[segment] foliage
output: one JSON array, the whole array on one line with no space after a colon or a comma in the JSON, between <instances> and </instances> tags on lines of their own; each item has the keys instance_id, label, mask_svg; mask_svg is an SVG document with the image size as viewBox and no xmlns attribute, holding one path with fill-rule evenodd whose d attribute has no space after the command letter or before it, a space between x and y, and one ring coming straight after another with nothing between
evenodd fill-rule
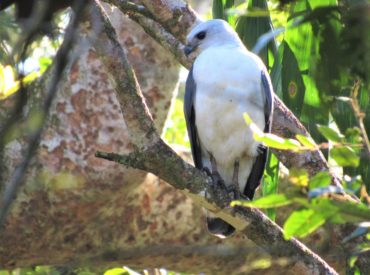
<instances>
[{"instance_id":1,"label":"foliage","mask_svg":"<svg viewBox=\"0 0 370 275\"><path fill-rule=\"evenodd\" d=\"M173 104L172 109L170 112L170 116L166 123L165 130L163 136L166 141L171 144L175 144L183 146L187 148L191 148L190 147L189 141L187 133L183 110L183 104L182 99L176 98Z\"/></svg>"},{"instance_id":2,"label":"foliage","mask_svg":"<svg viewBox=\"0 0 370 275\"><path fill-rule=\"evenodd\" d=\"M254 133L254 138L270 147L282 150L292 150L296 152L321 149L338 171L343 170L342 180L346 192L360 195L358 190L362 190L362 199L366 202L367 195L366 188L359 188L363 182L370 189L370 167L367 135L370 131L370 97L368 91L370 87L370 37L368 32L370 25L370 1L344 1L339 3L335 0L304 0L292 1L286 6L260 0L251 0L234 7L234 2L214 1L213 12L214 16L228 20L236 29L247 48L252 49L262 35L269 33L272 38L280 34L279 38L264 42L264 46L259 54L269 69L275 92L303 123L309 131L312 137L298 135L294 138L283 138L270 134L263 133L250 119L249 114L245 115L246 122ZM290 214L284 224L285 238L306 236L325 223L363 222L370 219L370 211L367 205L340 200L341 189L330 185L332 177L326 172L321 172L310 178L304 169L289 171L289 180L291 187L288 193L278 194L278 164L275 158L270 156L262 188L263 197L253 201L232 203L242 205L267 209L294 204L299 208ZM367 233L369 225L362 223L360 227L347 238L349 240ZM276 32L270 22L278 23L285 26ZM275 212L267 212L271 218L275 217Z\"/></svg>"}]
</instances>

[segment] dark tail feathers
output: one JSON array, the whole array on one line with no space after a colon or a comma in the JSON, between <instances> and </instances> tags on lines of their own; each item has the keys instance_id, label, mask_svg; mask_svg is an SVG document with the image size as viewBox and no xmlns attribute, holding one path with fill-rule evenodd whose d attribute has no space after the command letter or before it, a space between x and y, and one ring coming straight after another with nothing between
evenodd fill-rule
<instances>
[{"instance_id":1,"label":"dark tail feathers","mask_svg":"<svg viewBox=\"0 0 370 275\"><path fill-rule=\"evenodd\" d=\"M222 238L225 238L231 235L235 232L235 228L221 219L219 218L215 218L207 217L207 221L208 231L212 234Z\"/></svg>"}]
</instances>

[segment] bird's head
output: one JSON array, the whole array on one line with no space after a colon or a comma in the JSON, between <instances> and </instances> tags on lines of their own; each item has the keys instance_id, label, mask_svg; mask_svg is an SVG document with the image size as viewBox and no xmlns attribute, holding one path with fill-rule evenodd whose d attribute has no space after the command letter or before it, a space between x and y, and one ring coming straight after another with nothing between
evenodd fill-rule
<instances>
[{"instance_id":1,"label":"bird's head","mask_svg":"<svg viewBox=\"0 0 370 275\"><path fill-rule=\"evenodd\" d=\"M187 44L184 48L184 51L187 56L191 54L194 50L202 51L210 47L226 45L227 44L240 44L241 42L237 34L233 29L226 21L219 19L213 19L199 24L194 27L187 36Z\"/></svg>"}]
</instances>

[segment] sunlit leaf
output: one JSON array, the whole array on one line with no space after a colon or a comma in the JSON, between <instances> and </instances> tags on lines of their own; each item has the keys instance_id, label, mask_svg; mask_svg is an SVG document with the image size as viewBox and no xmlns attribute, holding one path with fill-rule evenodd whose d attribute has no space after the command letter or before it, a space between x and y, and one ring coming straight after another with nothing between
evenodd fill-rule
<instances>
[{"instance_id":1,"label":"sunlit leaf","mask_svg":"<svg viewBox=\"0 0 370 275\"><path fill-rule=\"evenodd\" d=\"M272 262L270 258L263 258L256 260L250 263L250 267L253 269L265 269L269 268L272 264Z\"/></svg>"},{"instance_id":2,"label":"sunlit leaf","mask_svg":"<svg viewBox=\"0 0 370 275\"><path fill-rule=\"evenodd\" d=\"M16 82L14 72L11 66L7 66L3 67L0 63L0 99L3 99L9 96L19 89L19 83Z\"/></svg>"},{"instance_id":3,"label":"sunlit leaf","mask_svg":"<svg viewBox=\"0 0 370 275\"><path fill-rule=\"evenodd\" d=\"M297 133L296 138L301 144L309 149L316 149L317 147L316 143L315 142L311 137L298 134Z\"/></svg>"},{"instance_id":4,"label":"sunlit leaf","mask_svg":"<svg viewBox=\"0 0 370 275\"><path fill-rule=\"evenodd\" d=\"M45 72L48 67L52 64L52 59L48 57L41 57L40 59L39 57L39 61L38 59L40 69L39 70L41 74Z\"/></svg>"},{"instance_id":5,"label":"sunlit leaf","mask_svg":"<svg viewBox=\"0 0 370 275\"><path fill-rule=\"evenodd\" d=\"M237 205L249 207L264 208L268 208L279 207L287 205L293 203L293 200L286 195L284 194L273 194L260 198L253 201L233 201L230 206L234 206Z\"/></svg>"},{"instance_id":6,"label":"sunlit leaf","mask_svg":"<svg viewBox=\"0 0 370 275\"><path fill-rule=\"evenodd\" d=\"M247 125L248 125L253 133L253 138L257 141L261 142L265 145L271 148L274 148L284 150L298 150L302 149L302 147L300 143L296 140L292 139L285 139L270 133L265 133L260 130L256 124L255 124L247 113L243 114Z\"/></svg>"},{"instance_id":7,"label":"sunlit leaf","mask_svg":"<svg viewBox=\"0 0 370 275\"><path fill-rule=\"evenodd\" d=\"M112 268L114 269L110 269L104 272L104 275L130 275L130 274L126 269L122 268Z\"/></svg>"},{"instance_id":8,"label":"sunlit leaf","mask_svg":"<svg viewBox=\"0 0 370 275\"><path fill-rule=\"evenodd\" d=\"M354 267L358 258L358 256L354 255L355 256L351 256L349 260L349 265L352 269Z\"/></svg>"},{"instance_id":9,"label":"sunlit leaf","mask_svg":"<svg viewBox=\"0 0 370 275\"><path fill-rule=\"evenodd\" d=\"M359 164L360 159L353 149L348 146L343 146L345 147L336 147L331 150L330 151L330 155L336 162L339 166L348 166L357 167Z\"/></svg>"},{"instance_id":10,"label":"sunlit leaf","mask_svg":"<svg viewBox=\"0 0 370 275\"><path fill-rule=\"evenodd\" d=\"M327 139L331 141L338 142L339 142L343 141L344 135L342 135L339 131L324 125L317 125L317 127L320 133Z\"/></svg>"},{"instance_id":11,"label":"sunlit leaf","mask_svg":"<svg viewBox=\"0 0 370 275\"><path fill-rule=\"evenodd\" d=\"M311 190L314 189L321 187L325 187L329 185L331 182L331 177L328 171L322 171L320 172L319 172L309 180L309 187Z\"/></svg>"},{"instance_id":12,"label":"sunlit leaf","mask_svg":"<svg viewBox=\"0 0 370 275\"><path fill-rule=\"evenodd\" d=\"M314 9L319 7L336 6L337 6L338 3L337 0L308 0L309 3L311 8Z\"/></svg>"},{"instance_id":13,"label":"sunlit leaf","mask_svg":"<svg viewBox=\"0 0 370 275\"><path fill-rule=\"evenodd\" d=\"M326 222L326 217L317 212L311 209L304 209L302 210L294 211L288 218L285 222L283 227L284 229L284 238L289 239L294 236L299 237L304 237L311 233Z\"/></svg>"}]
</instances>

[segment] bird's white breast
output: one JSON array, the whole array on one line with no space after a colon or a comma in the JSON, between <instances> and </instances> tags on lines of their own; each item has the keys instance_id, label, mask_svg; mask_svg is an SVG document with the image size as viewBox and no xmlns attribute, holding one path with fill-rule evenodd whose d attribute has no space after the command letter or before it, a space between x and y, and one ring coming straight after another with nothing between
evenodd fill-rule
<instances>
[{"instance_id":1,"label":"bird's white breast","mask_svg":"<svg viewBox=\"0 0 370 275\"><path fill-rule=\"evenodd\" d=\"M194 64L193 75L196 85L195 109L196 125L203 150L202 154L207 158L207 151L212 153L217 163L217 168L227 182L231 179L235 160L239 159L242 165L246 166L239 177L240 181L246 181L256 156L259 143L255 141L243 118L243 113L247 112L255 123L263 130L265 124L263 96L261 86L261 72L264 68L262 62L244 49L223 47L208 48L199 55Z\"/></svg>"}]
</instances>

